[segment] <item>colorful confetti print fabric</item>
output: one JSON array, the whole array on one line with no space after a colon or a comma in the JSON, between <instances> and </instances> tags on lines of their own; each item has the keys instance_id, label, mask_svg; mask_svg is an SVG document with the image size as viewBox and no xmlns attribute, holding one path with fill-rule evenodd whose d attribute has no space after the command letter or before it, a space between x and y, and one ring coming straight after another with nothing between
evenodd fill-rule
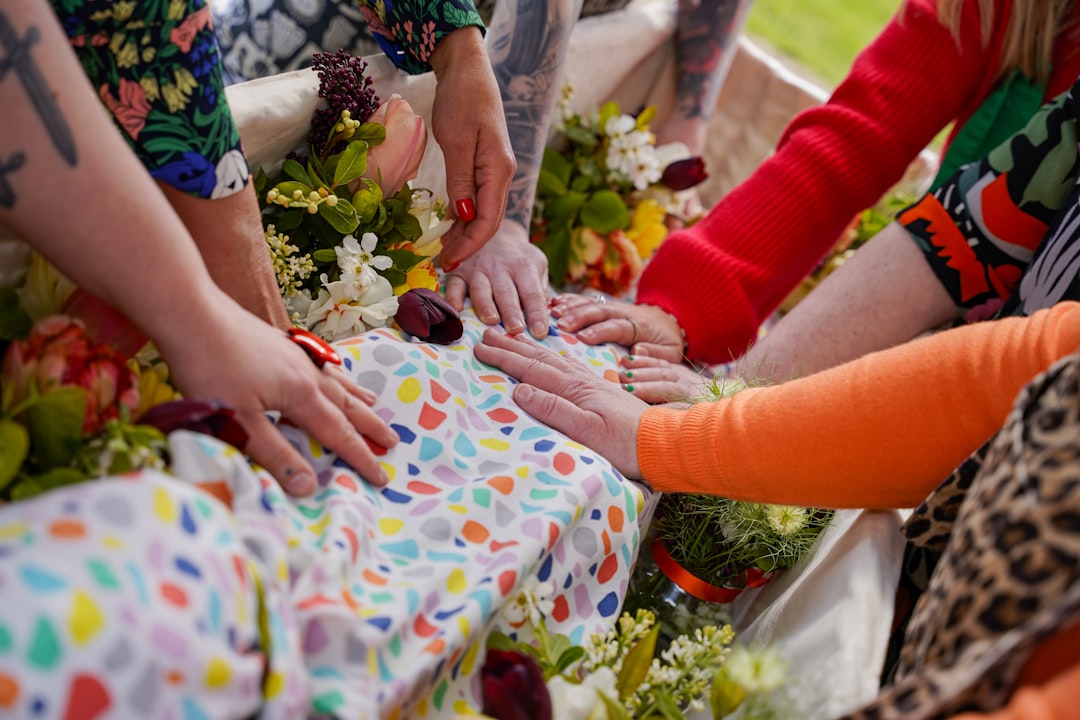
<instances>
[{"instance_id":1,"label":"colorful confetti print fabric","mask_svg":"<svg viewBox=\"0 0 1080 720\"><path fill-rule=\"evenodd\" d=\"M24 717L97 718L446 718L469 707L480 708L477 676L485 637L494 626L509 632L499 610L528 577L550 580L559 592L549 627L578 641L611 625L620 606L639 539L639 523L650 498L595 454L524 415L510 399L508 378L473 359L472 348L485 327L467 312L465 338L448 348L410 342L397 332L381 329L338 345L350 375L379 393L378 412L399 431L403 442L380 457L394 481L376 490L294 428L284 428L319 470L321 490L303 501L288 498L265 472L252 470L240 453L206 436L175 432L170 438L175 477L146 473L76 486L0 508L0 713ZM581 357L599 373L614 376L617 358L612 347L588 347L553 331L546 344Z\"/></svg>"}]
</instances>

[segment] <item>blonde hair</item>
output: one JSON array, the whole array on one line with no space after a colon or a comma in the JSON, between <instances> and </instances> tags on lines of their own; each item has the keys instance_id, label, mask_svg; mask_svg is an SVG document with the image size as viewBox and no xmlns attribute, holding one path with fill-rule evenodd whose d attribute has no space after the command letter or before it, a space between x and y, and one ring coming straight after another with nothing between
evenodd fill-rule
<instances>
[{"instance_id":1,"label":"blonde hair","mask_svg":"<svg viewBox=\"0 0 1080 720\"><path fill-rule=\"evenodd\" d=\"M1015 67L1029 78L1043 84L1047 84L1052 66L1052 56L1055 40L1058 34L1064 31L1069 20L1074 0L1013 0L1013 9L1003 40L1000 62L997 72L999 76ZM964 0L937 0L938 19L952 34L958 42ZM989 43L995 19L995 5L1001 0L977 0L984 46Z\"/></svg>"}]
</instances>

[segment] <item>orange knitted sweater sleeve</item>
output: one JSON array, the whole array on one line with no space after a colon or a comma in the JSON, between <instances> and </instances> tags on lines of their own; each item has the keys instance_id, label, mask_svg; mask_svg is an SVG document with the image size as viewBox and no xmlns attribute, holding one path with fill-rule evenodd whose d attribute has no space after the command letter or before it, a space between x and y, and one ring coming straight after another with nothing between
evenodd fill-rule
<instances>
[{"instance_id":1,"label":"orange knitted sweater sleeve","mask_svg":"<svg viewBox=\"0 0 1080 720\"><path fill-rule=\"evenodd\" d=\"M750 501L808 506L889 508L914 506L923 500L951 471L1001 427L1019 391L1032 378L1080 346L1080 303L1064 302L1026 318L1009 318L959 327L882 351L810 376L774 386L744 389L730 398L681 410L659 407L647 409L638 428L637 452L643 477L654 489L670 492L704 492Z\"/></svg>"}]
</instances>

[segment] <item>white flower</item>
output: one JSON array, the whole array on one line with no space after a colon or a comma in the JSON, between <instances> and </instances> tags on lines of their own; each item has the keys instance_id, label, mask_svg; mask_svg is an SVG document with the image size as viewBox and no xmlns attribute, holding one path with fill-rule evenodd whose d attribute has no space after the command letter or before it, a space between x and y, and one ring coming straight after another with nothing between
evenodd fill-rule
<instances>
[{"instance_id":1,"label":"white flower","mask_svg":"<svg viewBox=\"0 0 1080 720\"><path fill-rule=\"evenodd\" d=\"M605 124L604 128L604 132L610 139L617 140L625 137L633 132L636 125L635 119L629 115L621 114L609 118Z\"/></svg>"},{"instance_id":2,"label":"white flower","mask_svg":"<svg viewBox=\"0 0 1080 720\"><path fill-rule=\"evenodd\" d=\"M556 675L548 681L547 686L552 703L552 717L561 720L608 720L608 714L601 695L605 695L611 700L618 703L617 679L614 672L609 667L601 667L589 675L579 684L569 682L562 675Z\"/></svg>"},{"instance_id":3,"label":"white flower","mask_svg":"<svg viewBox=\"0 0 1080 720\"><path fill-rule=\"evenodd\" d=\"M387 256L377 256L373 254L377 246L378 238L374 233L364 233L359 241L352 235L348 235L343 238L341 246L334 248L337 256L337 261L343 277L347 275L352 276L361 274L363 269L370 266L378 270L385 270L392 267L393 261Z\"/></svg>"},{"instance_id":4,"label":"white flower","mask_svg":"<svg viewBox=\"0 0 1080 720\"><path fill-rule=\"evenodd\" d=\"M805 528L811 514L804 508L800 507L776 505L770 505L765 508L765 517L771 529L781 536L786 536Z\"/></svg>"},{"instance_id":5,"label":"white flower","mask_svg":"<svg viewBox=\"0 0 1080 720\"><path fill-rule=\"evenodd\" d=\"M724 666L728 676L748 693L764 693L781 687L787 680L787 664L774 646L761 649L751 649L745 646L734 646L728 656Z\"/></svg>"},{"instance_id":6,"label":"white flower","mask_svg":"<svg viewBox=\"0 0 1080 720\"><path fill-rule=\"evenodd\" d=\"M425 257L433 257L441 251L441 239L453 224L453 220L445 217L445 203L441 198L437 199L422 191L414 191L412 204L408 212L416 217L421 227L421 236L414 241L413 246L414 252Z\"/></svg>"},{"instance_id":7,"label":"white flower","mask_svg":"<svg viewBox=\"0 0 1080 720\"><path fill-rule=\"evenodd\" d=\"M328 341L334 341L350 337L375 327L384 327L398 310L398 301L388 280L370 271L371 282L364 287L348 281L327 282L326 274L322 275L323 287L309 308L305 320L305 326L312 330Z\"/></svg>"},{"instance_id":8,"label":"white flower","mask_svg":"<svg viewBox=\"0 0 1080 720\"><path fill-rule=\"evenodd\" d=\"M503 614L510 623L515 626L521 626L527 619L534 627L539 626L542 619L550 615L554 608L554 602L550 598L555 592L554 585L550 582L541 582L534 576L530 576L526 580L516 596L503 607Z\"/></svg>"}]
</instances>

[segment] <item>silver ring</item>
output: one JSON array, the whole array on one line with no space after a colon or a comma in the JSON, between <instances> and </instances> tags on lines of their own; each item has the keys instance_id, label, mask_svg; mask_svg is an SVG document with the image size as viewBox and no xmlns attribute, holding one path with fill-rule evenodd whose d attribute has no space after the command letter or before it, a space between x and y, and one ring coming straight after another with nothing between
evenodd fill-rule
<instances>
[{"instance_id":1,"label":"silver ring","mask_svg":"<svg viewBox=\"0 0 1080 720\"><path fill-rule=\"evenodd\" d=\"M596 298L598 303L602 305L606 305L607 303L607 297L605 296L599 296Z\"/></svg>"},{"instance_id":2,"label":"silver ring","mask_svg":"<svg viewBox=\"0 0 1080 720\"><path fill-rule=\"evenodd\" d=\"M629 316L625 316L624 319L628 321L631 325L633 329L633 335L631 340L626 346L631 349L638 339L638 328L635 321Z\"/></svg>"}]
</instances>

